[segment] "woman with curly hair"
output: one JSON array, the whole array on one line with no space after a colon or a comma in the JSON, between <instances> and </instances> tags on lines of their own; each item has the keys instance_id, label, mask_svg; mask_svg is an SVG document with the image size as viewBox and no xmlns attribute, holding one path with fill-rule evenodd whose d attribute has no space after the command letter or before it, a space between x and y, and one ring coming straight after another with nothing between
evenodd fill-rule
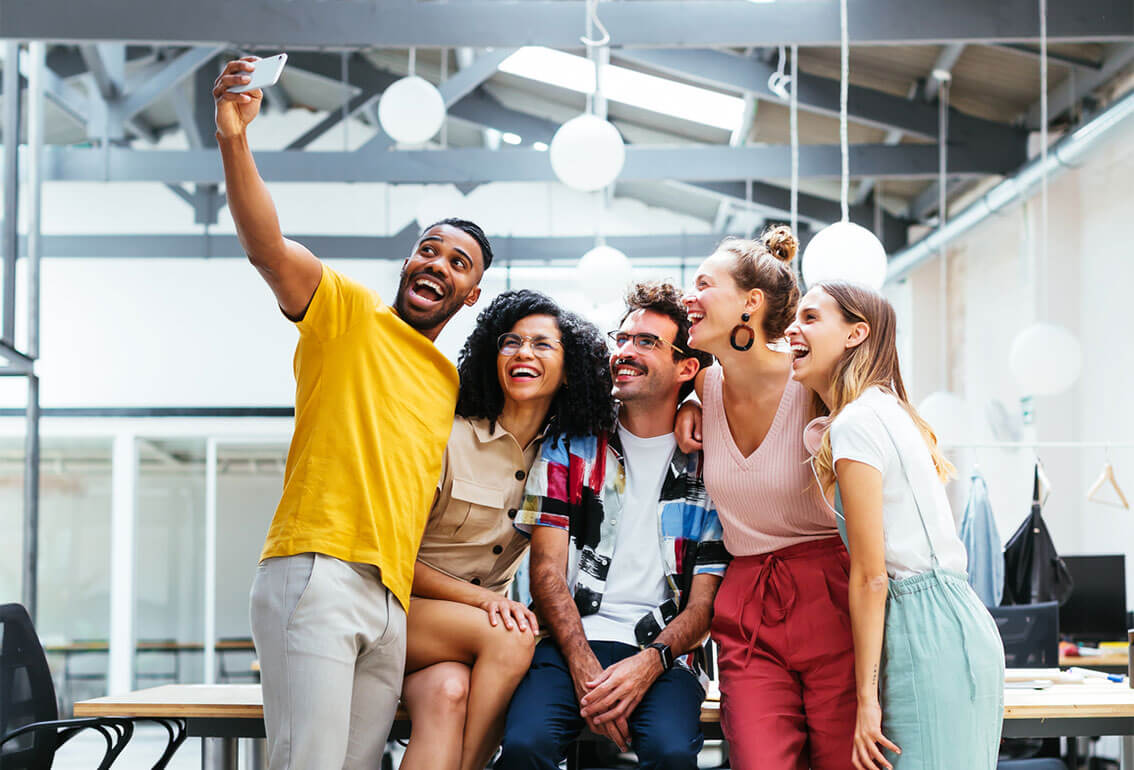
<instances>
[{"instance_id":1,"label":"woman with curly hair","mask_svg":"<svg viewBox=\"0 0 1134 770\"><path fill-rule=\"evenodd\" d=\"M460 388L453 430L446 449L441 478L418 555L409 614L406 673L402 696L413 723L413 735L400 767L408 770L447 768L467 770L485 767L499 742L505 712L513 691L528 670L538 631L537 619L524 605L507 599L507 591L529 543L513 526L529 468L542 442L560 436L586 436L611 429L614 417L606 344L597 329L538 292L522 290L502 293L481 314L459 357Z\"/></svg>"}]
</instances>

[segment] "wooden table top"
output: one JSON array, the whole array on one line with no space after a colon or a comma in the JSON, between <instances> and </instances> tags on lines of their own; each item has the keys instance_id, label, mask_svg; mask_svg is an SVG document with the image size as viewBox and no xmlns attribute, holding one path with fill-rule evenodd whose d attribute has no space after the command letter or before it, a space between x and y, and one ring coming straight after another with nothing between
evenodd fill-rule
<instances>
[{"instance_id":1,"label":"wooden table top","mask_svg":"<svg viewBox=\"0 0 1134 770\"><path fill-rule=\"evenodd\" d=\"M262 698L260 684L226 685L167 685L75 703L74 712L75 717L98 716L150 716L196 718L262 718ZM1102 679L1091 679L1084 683L1054 685L1042 690L1009 689L1005 690L1005 719L1026 719L1134 717L1134 688ZM719 690L713 682L702 708L702 722L720 722ZM398 719L405 719L406 715L399 710Z\"/></svg>"},{"instance_id":2,"label":"wooden table top","mask_svg":"<svg viewBox=\"0 0 1134 770\"><path fill-rule=\"evenodd\" d=\"M1073 666L1086 668L1097 667L1120 667L1125 668L1129 663L1129 655L1127 651L1117 651L1115 652L1107 652L1102 655L1094 656L1060 656L1060 667L1067 667Z\"/></svg>"},{"instance_id":3,"label":"wooden table top","mask_svg":"<svg viewBox=\"0 0 1134 770\"><path fill-rule=\"evenodd\" d=\"M44 645L44 651L49 654L59 654L93 652L105 652L109 650L109 643L105 641L85 641L54 645ZM174 642L140 641L136 643L136 651L155 651L186 652L203 651L205 645L201 642ZM216 642L215 649L219 651L230 650L244 650L251 651L255 649L251 640L225 640Z\"/></svg>"}]
</instances>

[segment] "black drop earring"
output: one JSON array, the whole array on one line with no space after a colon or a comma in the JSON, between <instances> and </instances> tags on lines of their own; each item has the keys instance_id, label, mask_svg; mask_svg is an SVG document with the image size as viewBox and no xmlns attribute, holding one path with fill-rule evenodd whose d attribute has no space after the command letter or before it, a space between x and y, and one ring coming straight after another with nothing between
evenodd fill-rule
<instances>
[{"instance_id":1,"label":"black drop earring","mask_svg":"<svg viewBox=\"0 0 1134 770\"><path fill-rule=\"evenodd\" d=\"M742 351L748 351L752 346L755 339L755 332L747 323L750 319L750 314L746 312L741 315L741 323L737 324L732 330L730 337L730 344L735 350Z\"/></svg>"}]
</instances>

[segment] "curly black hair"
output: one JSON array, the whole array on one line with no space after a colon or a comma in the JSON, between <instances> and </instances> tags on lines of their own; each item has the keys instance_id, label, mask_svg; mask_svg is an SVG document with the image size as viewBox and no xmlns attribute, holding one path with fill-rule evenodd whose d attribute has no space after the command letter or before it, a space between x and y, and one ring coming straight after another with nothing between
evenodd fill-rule
<instances>
[{"instance_id":1,"label":"curly black hair","mask_svg":"<svg viewBox=\"0 0 1134 770\"><path fill-rule=\"evenodd\" d=\"M519 320L532 315L548 315L555 318L561 334L564 354L564 384L556 395L548 412L547 437L601 435L614 429L616 412L613 399L608 349L604 337L595 326L561 307L546 295L532 290L518 290L501 293L479 314L476 327L465 342L458 359L460 386L456 414L465 418L497 420L504 406L504 394L497 375L497 341L500 335L510 331Z\"/></svg>"}]
</instances>

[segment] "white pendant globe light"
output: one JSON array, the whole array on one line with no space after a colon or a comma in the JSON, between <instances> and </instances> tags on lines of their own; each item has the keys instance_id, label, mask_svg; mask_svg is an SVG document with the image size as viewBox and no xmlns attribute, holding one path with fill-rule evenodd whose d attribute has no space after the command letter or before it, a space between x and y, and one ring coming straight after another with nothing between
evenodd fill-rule
<instances>
[{"instance_id":1,"label":"white pendant globe light","mask_svg":"<svg viewBox=\"0 0 1134 770\"><path fill-rule=\"evenodd\" d=\"M1041 321L1026 328L1016 335L1009 350L1009 366L1014 378L1025 396L1048 396L1062 393L1071 387L1079 378L1082 367L1082 351L1080 343L1074 334L1064 327Z\"/></svg>"},{"instance_id":2,"label":"white pendant globe light","mask_svg":"<svg viewBox=\"0 0 1134 770\"><path fill-rule=\"evenodd\" d=\"M965 401L956 394L946 391L936 391L925 398L917 407L918 414L929 423L941 444L947 446L954 446L970 442L975 439L974 421L972 417L972 412Z\"/></svg>"},{"instance_id":3,"label":"white pendant globe light","mask_svg":"<svg viewBox=\"0 0 1134 770\"><path fill-rule=\"evenodd\" d=\"M558 179L568 186L581 191L593 191L601 189L612 183L619 176L625 161L625 148L623 140L616 127L608 121L591 114L582 114L564 123L556 132L550 144L549 155L552 168Z\"/></svg>"},{"instance_id":4,"label":"white pendant globe light","mask_svg":"<svg viewBox=\"0 0 1134 770\"><path fill-rule=\"evenodd\" d=\"M418 76L412 75L394 82L383 93L379 101L378 112L379 121L386 134L397 142L407 144L421 144L436 135L442 126L446 114L444 101L439 91L432 83Z\"/></svg>"},{"instance_id":5,"label":"white pendant globe light","mask_svg":"<svg viewBox=\"0 0 1134 770\"><path fill-rule=\"evenodd\" d=\"M826 281L844 281L868 286L875 290L880 290L885 281L887 270L887 256L881 242L866 228L848 221L842 221L833 224L821 230L812 238L803 255L802 266L803 277L808 287Z\"/></svg>"},{"instance_id":6,"label":"white pendant globe light","mask_svg":"<svg viewBox=\"0 0 1134 770\"><path fill-rule=\"evenodd\" d=\"M594 305L602 305L610 302L621 301L628 285L633 277L631 262L625 254L610 246L598 245L583 255L576 267L575 276L580 289L588 300Z\"/></svg>"},{"instance_id":7,"label":"white pendant globe light","mask_svg":"<svg viewBox=\"0 0 1134 770\"><path fill-rule=\"evenodd\" d=\"M875 235L868 230L849 221L849 151L848 128L849 46L847 0L840 0L841 37L840 126L841 162L841 221L824 228L813 237L804 252L802 260L802 270L805 282L810 286L819 281L846 281L865 285L875 290L881 289L886 277L887 260L884 247Z\"/></svg>"}]
</instances>

